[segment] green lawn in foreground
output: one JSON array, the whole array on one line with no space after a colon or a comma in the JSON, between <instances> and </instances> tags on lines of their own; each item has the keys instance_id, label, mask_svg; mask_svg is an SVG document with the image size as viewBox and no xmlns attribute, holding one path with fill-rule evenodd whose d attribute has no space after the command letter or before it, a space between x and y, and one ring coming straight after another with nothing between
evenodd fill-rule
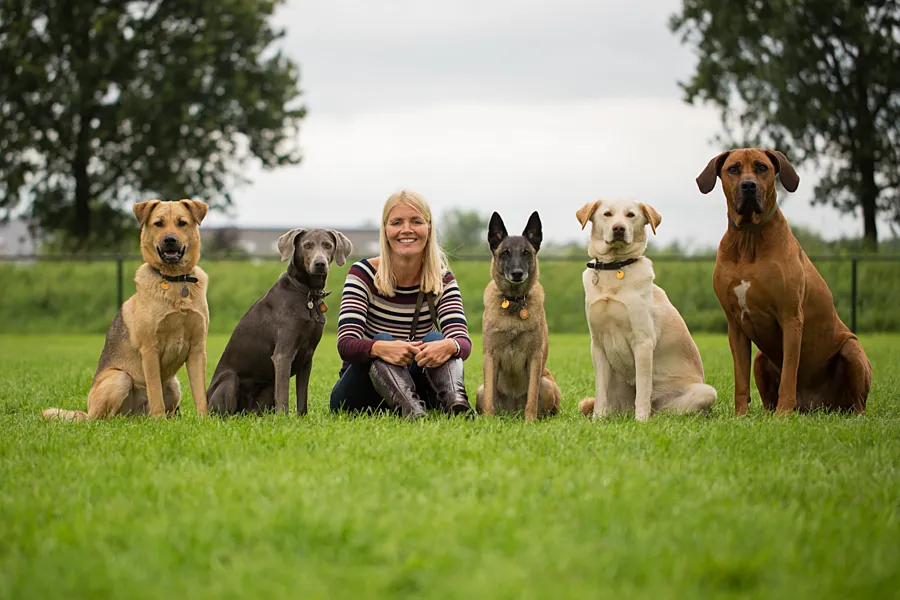
<instances>
[{"instance_id":1,"label":"green lawn in foreground","mask_svg":"<svg viewBox=\"0 0 900 600\"><path fill-rule=\"evenodd\" d=\"M40 422L39 409L51 406L82 409L103 341L102 336L6 336L0 336L0 598L494 598L891 598L900 591L900 497L899 336L863 336L876 375L866 417L816 415L781 419L763 413L755 396L749 417L733 418L731 361L725 336L697 336L709 382L720 391L711 417L661 416L644 425L625 417L594 424L577 413L576 404L594 385L586 336L553 336L550 365L564 393L562 415L533 425L511 419L450 420L439 417L412 424L393 417L340 418L327 413L327 396L339 368L333 337L323 339L314 365L309 417L199 419L194 412L185 374L183 416L177 420L121 419L93 424ZM481 380L479 342L466 370L471 395ZM227 338L217 335L209 340L210 374Z\"/></svg>"}]
</instances>

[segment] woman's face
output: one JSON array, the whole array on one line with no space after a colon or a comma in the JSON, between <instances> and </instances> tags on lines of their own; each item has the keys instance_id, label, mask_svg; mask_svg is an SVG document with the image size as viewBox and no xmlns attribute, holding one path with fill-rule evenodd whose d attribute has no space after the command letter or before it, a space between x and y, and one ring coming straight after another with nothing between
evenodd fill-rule
<instances>
[{"instance_id":1,"label":"woman's face","mask_svg":"<svg viewBox=\"0 0 900 600\"><path fill-rule=\"evenodd\" d=\"M401 202L390 211L385 227L385 233L392 252L397 255L408 257L422 255L428 239L429 227L423 216L414 208Z\"/></svg>"}]
</instances>

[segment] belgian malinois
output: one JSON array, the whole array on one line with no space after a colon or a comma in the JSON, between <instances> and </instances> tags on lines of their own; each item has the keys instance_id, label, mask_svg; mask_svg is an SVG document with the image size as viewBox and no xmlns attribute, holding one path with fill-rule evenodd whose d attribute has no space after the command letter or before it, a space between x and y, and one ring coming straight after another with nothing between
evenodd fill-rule
<instances>
[{"instance_id":1,"label":"belgian malinois","mask_svg":"<svg viewBox=\"0 0 900 600\"><path fill-rule=\"evenodd\" d=\"M497 411L512 413L524 412L526 420L532 421L540 416L556 414L559 410L561 391L546 366L548 354L548 329L544 308L544 292L539 280L538 252L542 241L542 225L537 211L532 213L521 236L509 236L500 215L494 211L490 221L487 238L492 255L491 271L492 279L484 291L484 310L482 326L483 368L484 384L477 390L476 407L483 414L491 416Z\"/></svg>"},{"instance_id":2,"label":"belgian malinois","mask_svg":"<svg viewBox=\"0 0 900 600\"><path fill-rule=\"evenodd\" d=\"M122 306L110 325L88 397L86 411L51 408L43 411L43 417L68 420L101 419L119 415L147 415L161 417L175 412L180 402L181 390L176 375L185 362L197 413L207 415L206 376L206 345L209 317L206 295L208 276L197 264L200 254L199 225L208 212L208 204L186 199L168 202L153 200L134 204L133 211L141 227L141 248L143 263L135 273L136 292Z\"/></svg>"}]
</instances>

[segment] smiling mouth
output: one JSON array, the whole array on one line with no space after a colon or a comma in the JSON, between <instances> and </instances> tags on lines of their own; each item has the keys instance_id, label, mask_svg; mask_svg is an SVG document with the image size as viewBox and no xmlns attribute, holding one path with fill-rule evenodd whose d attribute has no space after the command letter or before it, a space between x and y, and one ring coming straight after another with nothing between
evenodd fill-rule
<instances>
[{"instance_id":1,"label":"smiling mouth","mask_svg":"<svg viewBox=\"0 0 900 600\"><path fill-rule=\"evenodd\" d=\"M164 250L158 247L157 246L157 251L162 261L167 264L177 264L183 257L187 246L184 246L178 250Z\"/></svg>"},{"instance_id":2,"label":"smiling mouth","mask_svg":"<svg viewBox=\"0 0 900 600\"><path fill-rule=\"evenodd\" d=\"M398 242L402 244L412 244L418 241L418 239L416 238L400 238L399 237Z\"/></svg>"}]
</instances>

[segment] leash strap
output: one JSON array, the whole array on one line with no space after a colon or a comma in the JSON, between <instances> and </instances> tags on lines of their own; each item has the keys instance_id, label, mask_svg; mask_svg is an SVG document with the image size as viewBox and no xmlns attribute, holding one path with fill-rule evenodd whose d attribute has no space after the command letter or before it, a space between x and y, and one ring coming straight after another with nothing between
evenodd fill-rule
<instances>
[{"instance_id":1,"label":"leash strap","mask_svg":"<svg viewBox=\"0 0 900 600\"><path fill-rule=\"evenodd\" d=\"M407 341L413 341L415 336L419 319L419 316L423 301L423 298L427 299L427 303L433 324L439 332L441 329L437 316L437 312L434 303L433 294L420 291L418 294L412 323Z\"/></svg>"}]
</instances>

